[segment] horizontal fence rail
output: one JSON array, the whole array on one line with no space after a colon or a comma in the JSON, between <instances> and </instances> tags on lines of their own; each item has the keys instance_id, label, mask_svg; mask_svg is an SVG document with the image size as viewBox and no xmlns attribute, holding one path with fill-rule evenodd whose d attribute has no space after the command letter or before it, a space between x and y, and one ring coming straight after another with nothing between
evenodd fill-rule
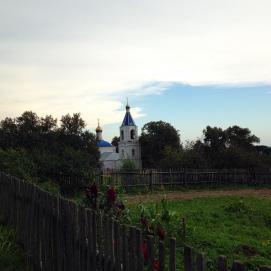
<instances>
[{"instance_id":1,"label":"horizontal fence rail","mask_svg":"<svg viewBox=\"0 0 271 271\"><path fill-rule=\"evenodd\" d=\"M4 174L0 172L0 215L17 230L18 241L27 253L29 263L35 271L87 271L91 270L98 271L102 270L115 271L141 271L146 270L161 271L165 270L176 271L176 258L183 257L184 266L180 267L179 270L192 271L204 271L206 267L205 255L196 253L190 246L185 246L183 254L176 252L176 240L172 237L167 246L160 240L159 245L155 250L153 236L144 236L141 230L133 226L124 225L104 214L78 205L72 201L52 195L35 185ZM222 271L228 270L225 256L221 256L218 261L217 270ZM233 262L232 271L243 271L246 266L238 262ZM260 271L271 271L269 267L262 267Z\"/></svg>"},{"instance_id":2,"label":"horizontal fence rail","mask_svg":"<svg viewBox=\"0 0 271 271\"><path fill-rule=\"evenodd\" d=\"M110 171L104 171L101 177L100 183L106 182L109 180L115 185L120 185L127 188L132 187L147 187L152 188L156 186L174 186L189 187L198 186L202 187L236 185L271 185L271 170L263 171L254 171L243 169L234 169L214 170L216 169L198 170L184 169L182 170L170 170L166 171L156 170L148 170L132 172Z\"/></svg>"}]
</instances>

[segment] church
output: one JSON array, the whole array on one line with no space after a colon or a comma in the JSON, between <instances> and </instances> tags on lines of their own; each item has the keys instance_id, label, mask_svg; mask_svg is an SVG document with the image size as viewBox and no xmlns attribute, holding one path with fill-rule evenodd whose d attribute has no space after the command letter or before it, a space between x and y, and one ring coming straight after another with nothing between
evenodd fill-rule
<instances>
[{"instance_id":1,"label":"church","mask_svg":"<svg viewBox=\"0 0 271 271\"><path fill-rule=\"evenodd\" d=\"M116 147L107 141L103 140L102 133L102 129L99 123L96 129L97 143L100 153L100 160L103 170L120 169L124 161L129 160L133 162L136 168L141 169L142 167L141 154L141 150L138 135L138 130L130 112L130 107L127 102L126 108L126 112L124 118L120 127L120 140L118 143L118 152L116 152Z\"/></svg>"}]
</instances>

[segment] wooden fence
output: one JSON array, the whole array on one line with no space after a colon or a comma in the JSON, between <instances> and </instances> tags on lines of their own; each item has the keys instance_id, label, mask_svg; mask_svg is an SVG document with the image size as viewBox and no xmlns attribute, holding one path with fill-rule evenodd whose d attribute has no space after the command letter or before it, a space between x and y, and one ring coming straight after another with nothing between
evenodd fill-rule
<instances>
[{"instance_id":1,"label":"wooden fence","mask_svg":"<svg viewBox=\"0 0 271 271\"><path fill-rule=\"evenodd\" d=\"M49 194L35 185L4 174L0 172L0 215L16 229L19 242L27 253L29 262L35 271L87 271L91 270L98 271L102 270L113 271L136 271L151 270L160 271L165 270L176 271L176 257L183 257L184 266L180 270L191 271L202 271L206 269L204 255L195 253L192 248L185 246L183 254L176 252L176 240L172 238L169 242L169 247L166 247L164 242L160 241L158 251L154 247L154 240L152 236L144 238L141 230L135 227L120 224L106 215L84 208L69 200ZM217 271L227 271L226 257L220 256ZM239 262L233 262L232 271L243 271L246 267ZM148 257L144 260L144 244L146 244ZM262 267L260 271L271 271L270 267ZM159 261L159 267L153 265Z\"/></svg>"},{"instance_id":2,"label":"wooden fence","mask_svg":"<svg viewBox=\"0 0 271 271\"><path fill-rule=\"evenodd\" d=\"M116 185L121 185L126 188L143 186L151 188L155 186L170 186L193 187L197 186L202 187L220 186L241 185L267 185L271 184L271 170L261 171L255 171L243 169L229 169L217 170L213 169L199 170L184 169L180 170L170 170L166 171L156 170L148 170L132 172L110 171L104 172L101 178L101 182L105 182L109 180Z\"/></svg>"}]
</instances>

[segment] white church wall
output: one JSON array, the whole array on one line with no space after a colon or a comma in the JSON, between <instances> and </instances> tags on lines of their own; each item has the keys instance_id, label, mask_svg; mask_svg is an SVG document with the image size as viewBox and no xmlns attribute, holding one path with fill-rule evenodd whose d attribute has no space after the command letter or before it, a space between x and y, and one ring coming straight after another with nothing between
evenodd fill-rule
<instances>
[{"instance_id":1,"label":"white church wall","mask_svg":"<svg viewBox=\"0 0 271 271\"><path fill-rule=\"evenodd\" d=\"M102 163L102 167L104 170L113 169L120 169L122 164L120 160L109 160L107 161L103 161Z\"/></svg>"},{"instance_id":2,"label":"white church wall","mask_svg":"<svg viewBox=\"0 0 271 271\"><path fill-rule=\"evenodd\" d=\"M123 141L134 141L138 140L138 134L137 127L135 126L121 126L120 129L120 139L121 143ZM134 130L134 139L131 138L131 131Z\"/></svg>"},{"instance_id":3,"label":"white church wall","mask_svg":"<svg viewBox=\"0 0 271 271\"><path fill-rule=\"evenodd\" d=\"M99 149L100 153L109 152L115 152L115 147L99 147Z\"/></svg>"}]
</instances>

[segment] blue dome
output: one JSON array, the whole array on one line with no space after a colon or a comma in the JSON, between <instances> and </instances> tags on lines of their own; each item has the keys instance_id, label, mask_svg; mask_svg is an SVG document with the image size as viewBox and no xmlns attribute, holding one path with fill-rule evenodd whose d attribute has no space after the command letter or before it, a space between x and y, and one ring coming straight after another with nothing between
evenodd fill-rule
<instances>
[{"instance_id":1,"label":"blue dome","mask_svg":"<svg viewBox=\"0 0 271 271\"><path fill-rule=\"evenodd\" d=\"M97 147L113 147L111 146L113 145L108 142L104 140L99 140L97 143Z\"/></svg>"}]
</instances>

